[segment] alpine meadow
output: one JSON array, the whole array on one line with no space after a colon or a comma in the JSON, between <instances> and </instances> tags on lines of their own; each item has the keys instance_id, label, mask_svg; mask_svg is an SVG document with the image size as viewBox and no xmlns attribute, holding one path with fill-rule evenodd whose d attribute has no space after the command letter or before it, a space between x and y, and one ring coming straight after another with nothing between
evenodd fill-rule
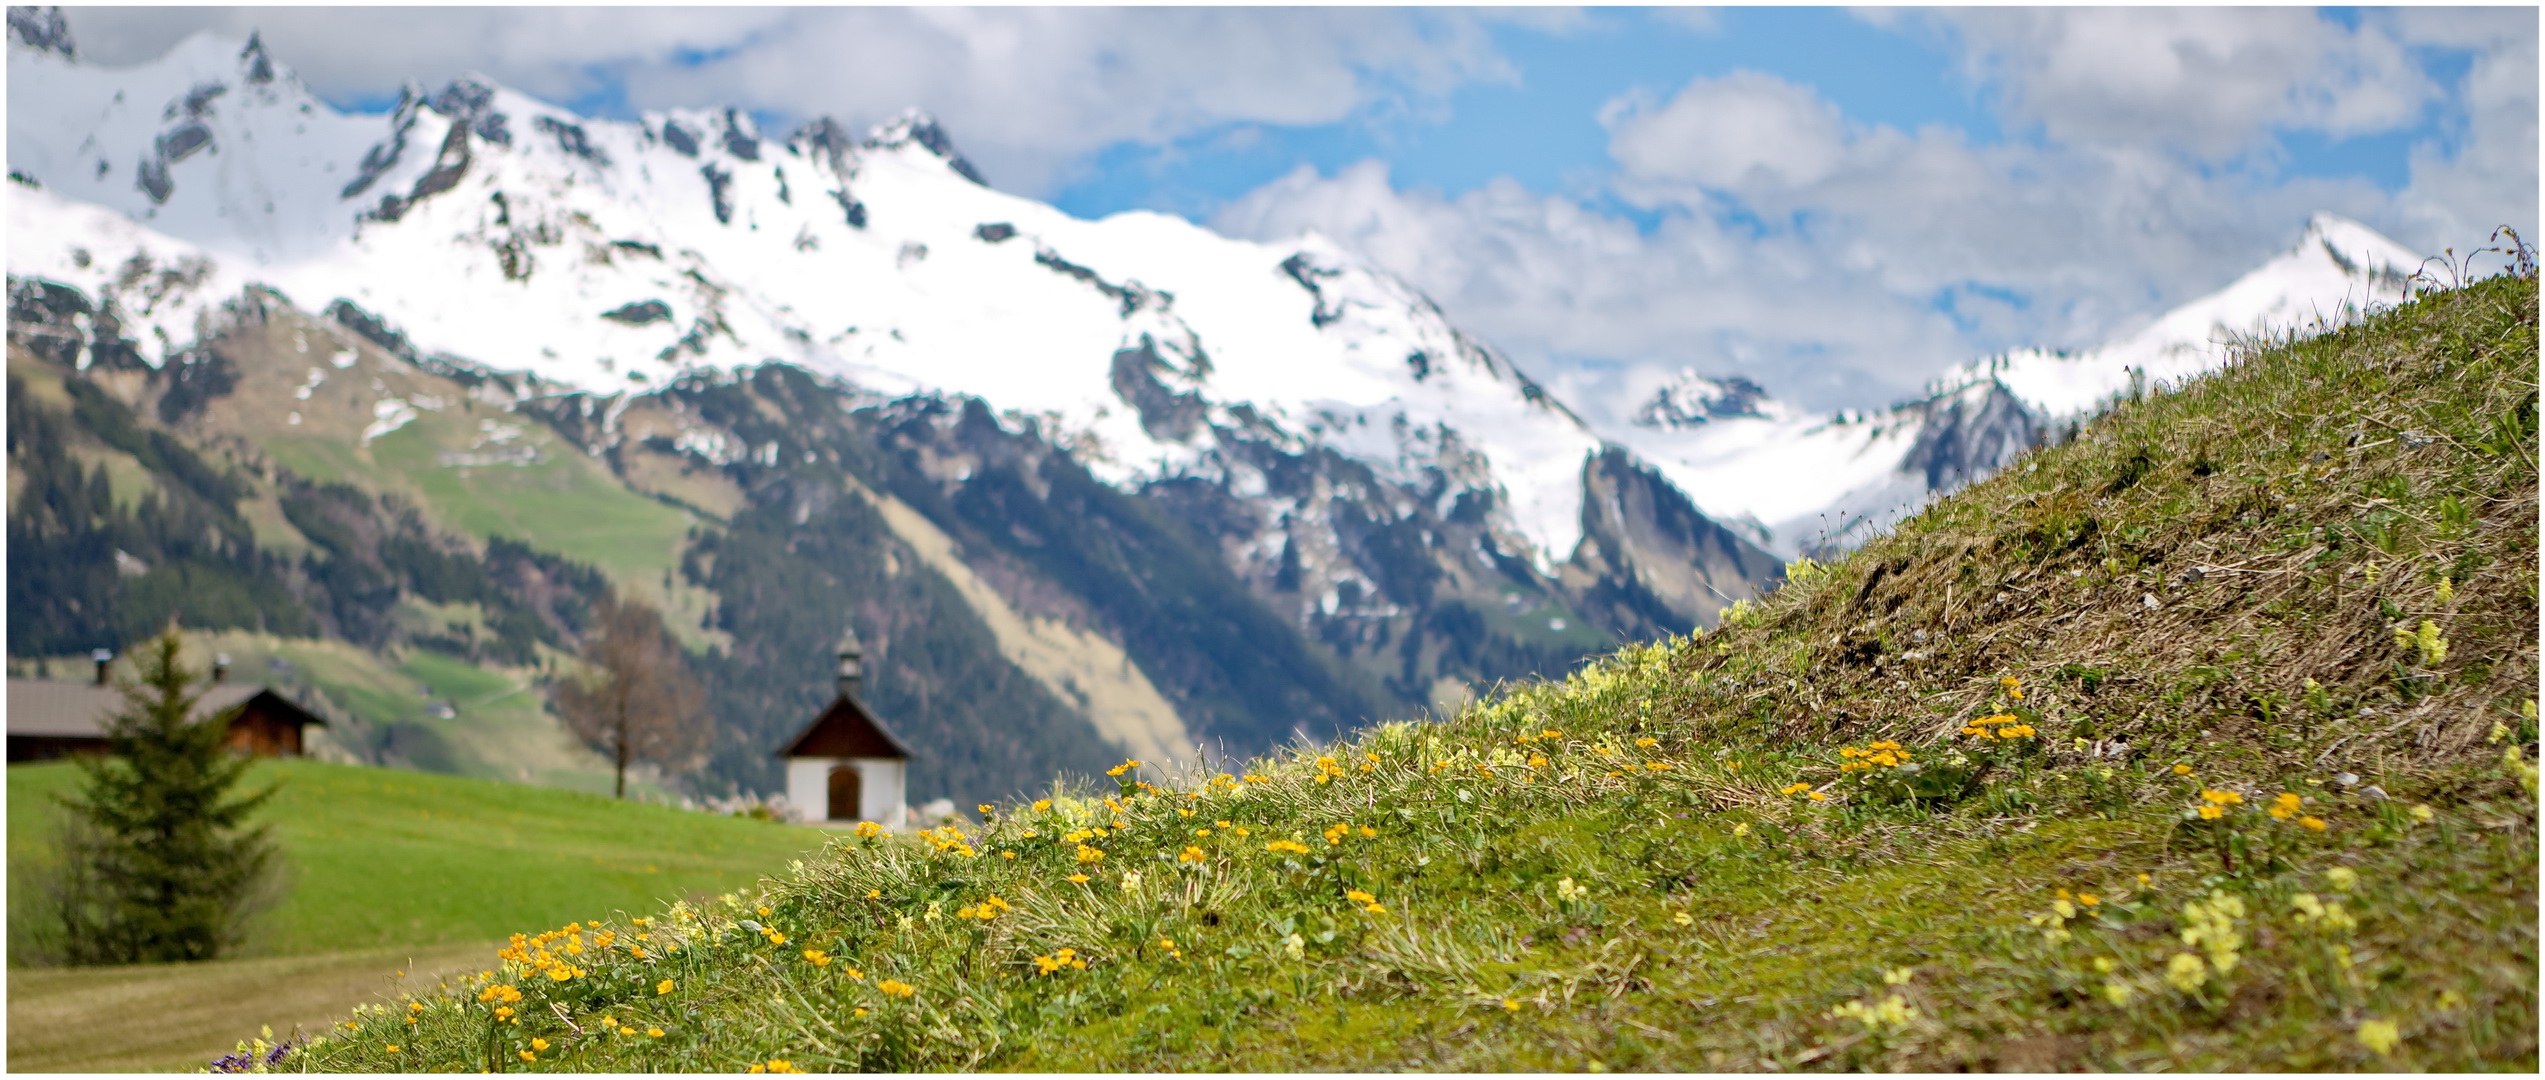
<instances>
[{"instance_id":1,"label":"alpine meadow","mask_svg":"<svg viewBox=\"0 0 2545 1080\"><path fill-rule=\"evenodd\" d=\"M2537 12L2534 8L1086 7L91 7L6 9L8 1069L247 1072L2532 1072L2539 1069Z\"/></svg>"},{"instance_id":2,"label":"alpine meadow","mask_svg":"<svg viewBox=\"0 0 2545 1080\"><path fill-rule=\"evenodd\" d=\"M2117 406L2075 438L1932 506L1834 565L1792 567L1786 587L1729 613L1718 630L1626 648L1561 681L1519 686L1435 723L1390 723L1332 743L1170 777L1126 761L1107 784L1063 789L904 839L861 830L748 891L517 934L477 977L368 1009L284 1059L316 1070L1011 1070L2136 1069L2533 1069L2536 1059L2536 282L2531 272L2435 293L2323 337L2250 345L2222 372Z\"/></svg>"}]
</instances>

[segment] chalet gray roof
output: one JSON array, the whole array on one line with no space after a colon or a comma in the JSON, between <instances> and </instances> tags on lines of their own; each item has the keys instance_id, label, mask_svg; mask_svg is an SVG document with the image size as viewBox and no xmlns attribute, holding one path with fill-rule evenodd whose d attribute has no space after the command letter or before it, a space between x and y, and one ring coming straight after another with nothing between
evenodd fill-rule
<instances>
[{"instance_id":1,"label":"chalet gray roof","mask_svg":"<svg viewBox=\"0 0 2545 1080\"><path fill-rule=\"evenodd\" d=\"M104 737L104 721L125 707L123 695L113 687L101 687L89 682L8 678L7 683L6 731L10 735L62 737ZM197 707L198 716L212 716L244 702L269 688L261 685L224 683L204 689Z\"/></svg>"}]
</instances>

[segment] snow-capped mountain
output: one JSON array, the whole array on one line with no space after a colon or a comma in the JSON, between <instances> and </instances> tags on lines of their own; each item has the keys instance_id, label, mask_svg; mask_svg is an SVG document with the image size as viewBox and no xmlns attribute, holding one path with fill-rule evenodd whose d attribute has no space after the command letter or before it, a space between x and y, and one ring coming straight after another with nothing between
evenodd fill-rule
<instances>
[{"instance_id":1,"label":"snow-capped mountain","mask_svg":"<svg viewBox=\"0 0 2545 1080\"><path fill-rule=\"evenodd\" d=\"M733 109L652 113L633 123L590 120L474 77L408 92L387 116L342 115L320 102L257 45L198 34L158 62L131 69L96 69L32 23L12 27L10 170L42 190L12 189L9 272L118 298L112 313L155 359L185 349L252 282L453 365L520 373L547 391L641 392L688 374L782 361L846 380L879 401L916 393L970 395L1044 434L1116 486L1201 478L1247 503L1254 524L1222 537L1233 568L1253 579L1308 572L1302 619L1389 592L1336 541L1332 484L1276 493L1276 462L1322 453L1366 467L1382 488L1361 491L1362 513L1476 516L1483 531L1451 562L1483 569L1515 557L1544 582L1604 560L1590 528L1611 511L1585 501L1605 449L1623 448L1617 467L1652 472L1697 517L1737 523L1747 542L1784 556L1848 545L2034 444L2045 430L2142 381L2179 379L2220 362L2226 335L2295 324L2396 298L2416 256L2357 224L2323 215L2290 254L2112 344L2070 356L2030 350L1976 362L1939 381L1930 397L1877 414L1803 415L1741 377L1684 374L1622 424L1594 432L1490 348L1461 334L1420 293L1313 234L1282 246L1231 240L1167 215L1137 212L1090 222L988 187L938 126L916 113L855 139L827 120L773 138ZM1747 587L1710 578L1685 616L1700 618Z\"/></svg>"},{"instance_id":2,"label":"snow-capped mountain","mask_svg":"<svg viewBox=\"0 0 2545 1080\"><path fill-rule=\"evenodd\" d=\"M2054 427L2087 415L2132 390L2177 383L2226 363L2238 339L2336 327L2370 308L2399 302L2422 257L2358 223L2319 213L2293 247L2225 287L2160 315L2143 327L2106 344L2074 354L2028 349L1966 363L1931 384L1927 397L1878 413L1805 414L1789 409L1737 377L1709 379L1687 371L1634 413L1632 421L1599 433L1642 456L1718 521L1738 523L1754 542L1784 557L1852 547L1943 493L1986 476L2041 440Z\"/></svg>"},{"instance_id":3,"label":"snow-capped mountain","mask_svg":"<svg viewBox=\"0 0 2545 1080\"><path fill-rule=\"evenodd\" d=\"M892 397L924 391L973 395L1040 422L1115 483L1235 469L1215 432L1237 428L1292 447L1329 446L1408 484L1438 470L1460 491L1491 490L1513 539L1542 570L1564 561L1580 538L1582 471L1601 441L1497 354L1459 334L1424 297L1317 238L1277 247L1230 240L1165 214L1131 213L1093 223L985 186L932 121L913 115L855 140L825 121L773 139L732 110L648 114L640 124L588 120L476 78L409 92L388 116L343 116L321 103L257 46L199 34L153 65L110 71L21 46L12 57L9 166L54 197L20 195L10 271L84 286L112 281L135 250L154 249L154 267L210 265L198 287L131 311L172 349L190 341L196 318L251 279L315 308L342 299L428 351L589 391L646 390L684 372L786 360Z\"/></svg>"},{"instance_id":4,"label":"snow-capped mountain","mask_svg":"<svg viewBox=\"0 0 2545 1080\"><path fill-rule=\"evenodd\" d=\"M1090 222L989 187L936 124L914 113L857 137L822 119L778 138L732 110L669 110L632 122L592 121L476 77L408 90L387 115L338 114L250 41L195 36L155 63L101 70L30 20L11 29L8 254L17 347L69 368L104 363L148 383L253 386L355 393L360 445L435 426L426 413L491 405L536 418L635 491L697 511L694 551L744 508L784 509L775 528L813 528L822 507L864 499L980 612L1027 675L1103 727L1110 685L1160 732L1243 747L1453 700L1500 679L1554 673L1617 642L1688 629L1773 585L1780 563L1704 514L1652 466L1606 440L1412 288L1315 235L1280 245L1231 240L1164 214L1130 213ZM452 471L527 460L509 448L469 444L430 452ZM338 377L385 354L437 380ZM752 614L720 606L701 629L748 633ZM776 649L825 649L838 628L811 628ZM288 402L264 404L286 429L305 420ZM823 377L808 390L779 368Z\"/></svg>"}]
</instances>

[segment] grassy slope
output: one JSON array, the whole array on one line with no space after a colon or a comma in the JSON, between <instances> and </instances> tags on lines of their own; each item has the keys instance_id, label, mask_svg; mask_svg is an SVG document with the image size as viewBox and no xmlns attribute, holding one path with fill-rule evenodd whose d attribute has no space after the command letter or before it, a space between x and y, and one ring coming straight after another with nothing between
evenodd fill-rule
<instances>
[{"instance_id":1,"label":"grassy slope","mask_svg":"<svg viewBox=\"0 0 2545 1080\"><path fill-rule=\"evenodd\" d=\"M388 769L281 760L260 765L249 784L282 783L266 815L296 871L291 898L270 916L257 952L297 955L379 947L498 941L514 928L596 916L615 909L647 910L666 900L743 887L822 841L815 831L609 800L605 797ZM77 785L71 765L12 766L8 771L10 904L13 940L27 929L18 923L33 915L36 877L54 858L48 843L51 799Z\"/></svg>"},{"instance_id":2,"label":"grassy slope","mask_svg":"<svg viewBox=\"0 0 2545 1080\"><path fill-rule=\"evenodd\" d=\"M815 861L744 910L713 903L620 935L565 981L508 968L529 999L518 1024L496 1024L472 994L370 1014L302 1060L316 1068L730 1069L778 1058L802 1068L1237 1069L1904 1068L2536 1068L2536 283L2495 279L2327 338L2268 351L2183 391L2123 407L2081 437L1929 510L1825 574L1808 574L1715 634L1631 649L1560 684L1524 687L1439 725L1388 724L1328 750L1340 774L1324 775L1312 751L1254 765L1263 777L1108 802L1073 798L967 830L969 848L879 841ZM1838 751L1881 738L1905 743L1936 799L1887 800ZM2039 731L2011 742L1971 738L1966 721L2006 711ZM2241 795L2216 822L2193 815L2204 790ZM2394 639L2428 619L2446 654ZM960 917L991 894L1013 908L991 922ZM2206 911L2224 915L2207 944L2185 942ZM1066 947L1090 966L1035 974ZM2287 821L2263 812L2282 791L2302 802ZM664 1033L606 1035L599 1016Z\"/></svg>"}]
</instances>

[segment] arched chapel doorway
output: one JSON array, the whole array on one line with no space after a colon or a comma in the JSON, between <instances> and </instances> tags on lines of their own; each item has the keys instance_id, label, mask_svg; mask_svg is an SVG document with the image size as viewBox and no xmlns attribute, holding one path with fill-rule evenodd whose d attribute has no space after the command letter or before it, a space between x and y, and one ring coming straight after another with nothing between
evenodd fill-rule
<instances>
[{"instance_id":1,"label":"arched chapel doorway","mask_svg":"<svg viewBox=\"0 0 2545 1080\"><path fill-rule=\"evenodd\" d=\"M861 805L861 787L859 771L853 764L840 764L829 771L827 819L835 821L857 820Z\"/></svg>"}]
</instances>

